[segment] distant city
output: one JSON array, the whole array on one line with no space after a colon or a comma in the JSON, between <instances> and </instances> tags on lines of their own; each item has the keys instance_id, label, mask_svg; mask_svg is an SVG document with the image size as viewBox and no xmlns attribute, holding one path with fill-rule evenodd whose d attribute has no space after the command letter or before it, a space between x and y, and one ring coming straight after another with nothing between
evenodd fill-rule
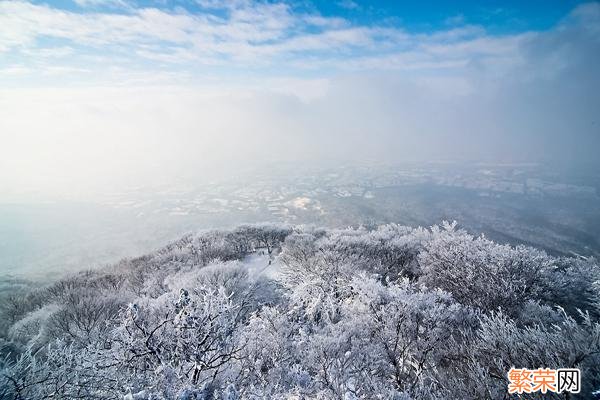
<instances>
[{"instance_id":1,"label":"distant city","mask_svg":"<svg viewBox=\"0 0 600 400\"><path fill-rule=\"evenodd\" d=\"M485 235L502 243L533 245L555 255L599 256L600 252L600 205L598 177L580 174L560 174L547 167L534 164L446 164L367 165L363 166L316 167L288 164L262 170L243 172L232 178L207 183L179 182L152 187L137 187L107 194L90 202L80 199L52 204L0 204L0 210L9 222L0 231L1 243L0 269L11 274L31 273L43 268L47 270L92 268L125 257L150 251L188 232L218 228L230 228L239 224L267 221L335 227L377 224L391 222L412 226L429 226L451 219L472 233Z\"/></svg>"},{"instance_id":2,"label":"distant city","mask_svg":"<svg viewBox=\"0 0 600 400\"><path fill-rule=\"evenodd\" d=\"M580 199L598 199L598 183L578 184L564 181L535 165L462 165L437 167L433 165L405 166L342 167L331 169L322 174L319 169L305 173L291 167L278 177L273 177L272 172L207 184L197 187L186 185L167 187L154 191L153 199L148 199L147 188L141 187L107 196L103 204L118 208L137 209L140 217L149 212L173 215L188 215L202 213L214 214L230 212L265 212L288 222L296 222L304 216L304 211L312 210L322 216L326 211L321 203L329 197L374 199L378 190L389 188L422 185L428 185L469 190L482 197L499 197L512 194L522 195L532 198L557 197L574 197Z\"/></svg>"}]
</instances>

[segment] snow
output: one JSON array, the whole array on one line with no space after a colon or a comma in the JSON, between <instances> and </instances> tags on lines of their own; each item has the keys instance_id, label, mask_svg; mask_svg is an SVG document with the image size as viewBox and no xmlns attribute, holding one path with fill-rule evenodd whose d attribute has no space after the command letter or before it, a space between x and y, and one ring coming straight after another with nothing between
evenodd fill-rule
<instances>
[{"instance_id":1,"label":"snow","mask_svg":"<svg viewBox=\"0 0 600 400\"><path fill-rule=\"evenodd\" d=\"M274 278L278 275L281 266L277 258L271 257L265 251L260 250L247 256L242 260L242 264L248 268L249 274L253 277L266 276L270 278Z\"/></svg>"}]
</instances>

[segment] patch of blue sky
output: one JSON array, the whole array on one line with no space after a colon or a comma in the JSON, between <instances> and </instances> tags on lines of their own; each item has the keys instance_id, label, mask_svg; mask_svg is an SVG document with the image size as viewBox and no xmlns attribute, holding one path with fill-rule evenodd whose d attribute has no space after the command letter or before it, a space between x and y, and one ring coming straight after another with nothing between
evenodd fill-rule
<instances>
[{"instance_id":1,"label":"patch of blue sky","mask_svg":"<svg viewBox=\"0 0 600 400\"><path fill-rule=\"evenodd\" d=\"M284 3L296 12L319 14L326 17L338 17L360 25L387 25L405 29L412 32L425 33L445 29L449 26L456 25L472 24L484 26L489 32L497 34L512 33L529 30L543 30L551 28L565 15L583 1L577 0L555 0L501 1L497 0L477 1L470 0L454 1L425 0L415 1L314 0L298 2L290 1ZM55 0L50 1L32 0L33 4L47 4L54 8L81 13L91 13L95 12L128 14L143 8L154 8L169 12L185 12L193 14L209 14L225 19L230 11L225 6L233 1L191 0L163 1L159 0Z\"/></svg>"},{"instance_id":2,"label":"patch of blue sky","mask_svg":"<svg viewBox=\"0 0 600 400\"><path fill-rule=\"evenodd\" d=\"M384 0L380 1L342 0L335 1L317 0L314 6L325 16L338 16L360 24L371 24L383 22L415 32L420 32L424 33L446 28L450 25L473 24L485 26L491 33L513 33L526 30L544 30L552 27L567 13L583 1L577 0L480 1L465 0L459 1L437 1L433 0L405 1Z\"/></svg>"}]
</instances>

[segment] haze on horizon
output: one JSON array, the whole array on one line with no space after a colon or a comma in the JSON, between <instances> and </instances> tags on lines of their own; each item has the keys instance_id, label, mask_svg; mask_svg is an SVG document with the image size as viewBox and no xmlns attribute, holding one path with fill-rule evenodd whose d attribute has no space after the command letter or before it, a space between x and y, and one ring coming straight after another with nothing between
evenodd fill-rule
<instances>
[{"instance_id":1,"label":"haze on horizon","mask_svg":"<svg viewBox=\"0 0 600 400\"><path fill-rule=\"evenodd\" d=\"M324 162L373 160L392 161L470 160L492 162L547 162L569 167L598 168L600 83L600 4L596 2L517 2L479 6L469 2L441 5L390 5L353 1L301 3L253 0L177 2L115 0L35 1L0 1L0 201L29 201L87 191L101 191L114 184L143 184L180 177L202 178L273 161Z\"/></svg>"}]
</instances>

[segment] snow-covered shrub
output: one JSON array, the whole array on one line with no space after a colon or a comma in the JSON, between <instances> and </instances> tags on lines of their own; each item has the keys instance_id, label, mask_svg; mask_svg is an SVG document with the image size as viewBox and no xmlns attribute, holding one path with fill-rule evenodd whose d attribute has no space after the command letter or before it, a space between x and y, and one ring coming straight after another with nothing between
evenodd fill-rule
<instances>
[{"instance_id":1,"label":"snow-covered shrub","mask_svg":"<svg viewBox=\"0 0 600 400\"><path fill-rule=\"evenodd\" d=\"M600 387L600 307L600 270L595 259L556 258L529 247L500 245L482 237L475 237L449 224L427 229L387 225L381 227L331 230L265 224L244 226L230 232L212 231L186 236L153 253L95 271L87 271L23 293L9 293L1 299L0 316L5 324L0 331L0 400L51 398L220 400L245 399L507 399L507 371L512 367L581 368L584 399ZM272 263L273 274L248 273L254 262Z\"/></svg>"}]
</instances>

